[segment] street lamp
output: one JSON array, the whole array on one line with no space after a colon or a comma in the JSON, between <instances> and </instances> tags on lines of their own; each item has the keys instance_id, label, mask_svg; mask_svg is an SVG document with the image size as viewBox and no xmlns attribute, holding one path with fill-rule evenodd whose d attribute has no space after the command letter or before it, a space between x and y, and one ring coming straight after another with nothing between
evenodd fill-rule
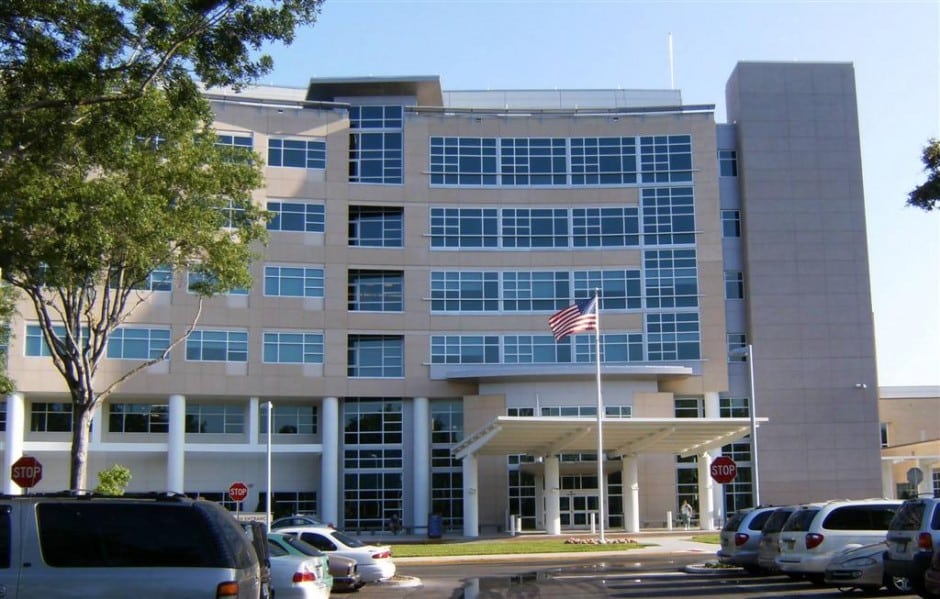
<instances>
[{"instance_id":1,"label":"street lamp","mask_svg":"<svg viewBox=\"0 0 940 599\"><path fill-rule=\"evenodd\" d=\"M750 430L749 434L750 438L751 461L752 465L752 491L754 508L760 505L760 495L756 415L756 398L754 368L754 356L753 345L749 344L748 345L730 350L729 355L733 357L746 357L749 369L749 381L750 389L748 406L749 408Z\"/></svg>"}]
</instances>

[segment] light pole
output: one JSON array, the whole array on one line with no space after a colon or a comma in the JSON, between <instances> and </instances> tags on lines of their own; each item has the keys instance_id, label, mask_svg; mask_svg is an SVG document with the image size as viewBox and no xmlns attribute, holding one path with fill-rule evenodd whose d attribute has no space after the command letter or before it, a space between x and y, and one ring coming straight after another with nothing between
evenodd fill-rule
<instances>
[{"instance_id":1,"label":"light pole","mask_svg":"<svg viewBox=\"0 0 940 599\"><path fill-rule=\"evenodd\" d=\"M266 403L267 420L266 449L266 494L265 521L267 530L270 531L271 523L272 487L271 468L272 462L272 412L273 404L269 399Z\"/></svg>"},{"instance_id":2,"label":"light pole","mask_svg":"<svg viewBox=\"0 0 940 599\"><path fill-rule=\"evenodd\" d=\"M745 356L748 362L749 376L749 385L750 389L748 406L750 425L750 432L749 430L752 470L752 494L754 507L760 506L759 468L756 417L756 398L754 368L754 353L752 343L745 346L733 349L728 354L735 357Z\"/></svg>"}]
</instances>

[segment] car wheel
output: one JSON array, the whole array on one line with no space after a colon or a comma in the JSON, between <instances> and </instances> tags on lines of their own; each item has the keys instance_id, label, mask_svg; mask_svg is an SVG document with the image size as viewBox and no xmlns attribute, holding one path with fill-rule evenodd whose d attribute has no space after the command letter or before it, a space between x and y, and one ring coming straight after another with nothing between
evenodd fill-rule
<instances>
[{"instance_id":1,"label":"car wheel","mask_svg":"<svg viewBox=\"0 0 940 599\"><path fill-rule=\"evenodd\" d=\"M894 594L911 594L913 591L913 587L910 580L905 577L891 577L886 575L885 585L889 593Z\"/></svg>"}]
</instances>

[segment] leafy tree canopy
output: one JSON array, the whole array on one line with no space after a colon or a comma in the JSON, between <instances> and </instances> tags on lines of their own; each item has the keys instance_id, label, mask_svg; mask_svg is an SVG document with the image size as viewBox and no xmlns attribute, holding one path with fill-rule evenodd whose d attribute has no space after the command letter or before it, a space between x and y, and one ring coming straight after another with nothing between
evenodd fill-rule
<instances>
[{"instance_id":1,"label":"leafy tree canopy","mask_svg":"<svg viewBox=\"0 0 940 599\"><path fill-rule=\"evenodd\" d=\"M99 472L97 475L99 483L97 487L94 489L94 493L103 495L114 496L122 496L132 477L130 470L124 466L119 464L115 464L107 469Z\"/></svg>"},{"instance_id":2,"label":"leafy tree canopy","mask_svg":"<svg viewBox=\"0 0 940 599\"><path fill-rule=\"evenodd\" d=\"M927 211L940 207L940 140L931 139L923 151L922 158L927 176L926 182L911 191L908 197L907 205L921 208Z\"/></svg>"},{"instance_id":3,"label":"leafy tree canopy","mask_svg":"<svg viewBox=\"0 0 940 599\"><path fill-rule=\"evenodd\" d=\"M314 22L321 0L8 0L0 3L0 190L0 266L3 280L20 290L31 303L53 363L65 380L73 401L71 489L85 489L87 443L94 406L122 382L160 357L143 362L111 381L96 382L95 376L111 333L142 303L148 277L157 267L182 267L207 273L199 292L206 295L248 285L252 246L265 237L264 214L252 201L252 191L262 186L261 159L252 153L216 147L209 104L200 93L200 86L242 85L267 72L273 63L259 51L269 42L290 42L297 27Z\"/></svg>"}]
</instances>

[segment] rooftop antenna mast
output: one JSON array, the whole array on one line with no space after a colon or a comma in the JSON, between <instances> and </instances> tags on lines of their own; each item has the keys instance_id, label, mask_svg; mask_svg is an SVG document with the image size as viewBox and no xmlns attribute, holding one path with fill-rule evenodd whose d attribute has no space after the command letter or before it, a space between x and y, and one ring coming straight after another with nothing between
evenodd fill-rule
<instances>
[{"instance_id":1,"label":"rooftop antenna mast","mask_svg":"<svg viewBox=\"0 0 940 599\"><path fill-rule=\"evenodd\" d=\"M674 54L673 49L673 39L671 31L668 35L668 43L669 65L670 81L671 89L676 90L675 81Z\"/></svg>"}]
</instances>

